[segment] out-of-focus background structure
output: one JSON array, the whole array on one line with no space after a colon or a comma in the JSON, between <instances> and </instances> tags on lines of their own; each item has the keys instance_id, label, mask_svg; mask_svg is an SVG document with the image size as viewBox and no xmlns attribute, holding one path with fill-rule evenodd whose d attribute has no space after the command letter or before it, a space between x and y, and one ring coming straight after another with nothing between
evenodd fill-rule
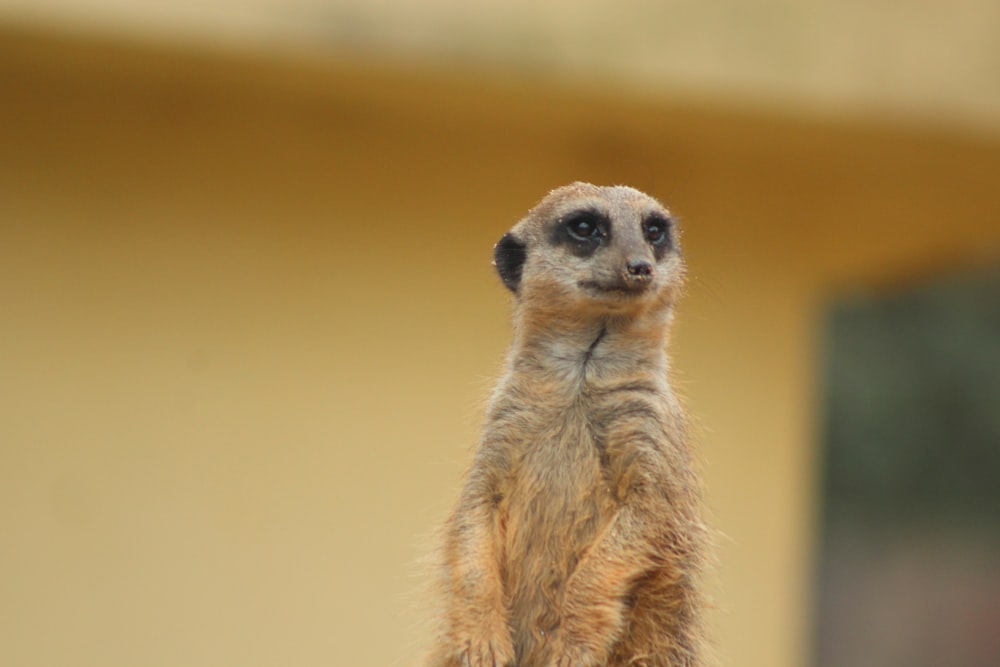
<instances>
[{"instance_id":1,"label":"out-of-focus background structure","mask_svg":"<svg viewBox=\"0 0 1000 667\"><path fill-rule=\"evenodd\" d=\"M1000 312L1000 5L989 0L925 3L782 0L468 3L455 0L4 0L0 2L0 664L13 666L409 665L419 642L421 553L451 503L508 340L508 298L490 268L491 246L546 190L573 180L631 184L663 199L681 219L692 280L673 343L680 386L695 417L713 523L722 531L710 629L721 663L746 667L893 665L995 665L1000 654Z\"/></svg>"}]
</instances>

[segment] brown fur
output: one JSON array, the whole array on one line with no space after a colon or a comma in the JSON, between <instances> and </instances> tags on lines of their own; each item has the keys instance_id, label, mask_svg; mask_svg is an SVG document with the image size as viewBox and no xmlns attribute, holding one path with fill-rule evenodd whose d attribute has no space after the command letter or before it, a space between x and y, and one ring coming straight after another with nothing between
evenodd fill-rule
<instances>
[{"instance_id":1,"label":"brown fur","mask_svg":"<svg viewBox=\"0 0 1000 667\"><path fill-rule=\"evenodd\" d=\"M675 667L699 665L701 599L697 583L706 532L700 517L700 493L688 446L683 412L668 382L667 333L684 271L673 220L670 246L658 259L642 228L649 215L669 216L657 201L629 187L600 188L579 182L552 192L497 244L497 267L515 296L514 339L506 370L490 402L481 441L456 509L445 525L440 591L443 606L441 626L428 664L434 667L581 667L638 665ZM575 241L556 243L553 235L582 209L604 215L611 233L589 257L573 253ZM630 292L628 262L650 262L653 273L645 289Z\"/></svg>"}]
</instances>

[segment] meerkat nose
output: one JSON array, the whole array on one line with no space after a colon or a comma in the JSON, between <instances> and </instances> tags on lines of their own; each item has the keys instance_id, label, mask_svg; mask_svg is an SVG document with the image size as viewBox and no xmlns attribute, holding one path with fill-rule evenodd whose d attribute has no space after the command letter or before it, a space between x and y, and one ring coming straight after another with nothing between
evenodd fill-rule
<instances>
[{"instance_id":1,"label":"meerkat nose","mask_svg":"<svg viewBox=\"0 0 1000 667\"><path fill-rule=\"evenodd\" d=\"M628 262L626 266L626 278L631 281L638 282L647 282L652 278L653 272L653 267L650 262L643 260L634 260Z\"/></svg>"}]
</instances>

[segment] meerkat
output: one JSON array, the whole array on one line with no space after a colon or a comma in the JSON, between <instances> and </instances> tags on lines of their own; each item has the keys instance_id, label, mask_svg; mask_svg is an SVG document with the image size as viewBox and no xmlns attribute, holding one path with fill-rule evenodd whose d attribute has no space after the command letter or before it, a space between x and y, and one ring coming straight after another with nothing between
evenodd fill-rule
<instances>
[{"instance_id":1,"label":"meerkat","mask_svg":"<svg viewBox=\"0 0 1000 667\"><path fill-rule=\"evenodd\" d=\"M514 333L505 371L489 402L481 440L456 507L445 524L440 572L441 624L427 664L433 667L586 667L607 666L690 667L702 664L700 618L703 604L698 582L707 536L701 515L699 483L686 436L684 414L668 380L667 335L685 276L676 221L658 201L636 189L576 183L554 190L496 243L494 264L504 285L514 294Z\"/></svg>"}]
</instances>

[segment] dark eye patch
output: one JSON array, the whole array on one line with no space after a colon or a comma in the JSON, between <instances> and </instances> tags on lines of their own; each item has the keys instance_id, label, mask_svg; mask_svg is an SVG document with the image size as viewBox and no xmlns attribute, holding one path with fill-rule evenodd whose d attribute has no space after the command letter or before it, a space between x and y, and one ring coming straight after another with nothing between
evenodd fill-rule
<instances>
[{"instance_id":1,"label":"dark eye patch","mask_svg":"<svg viewBox=\"0 0 1000 667\"><path fill-rule=\"evenodd\" d=\"M653 248L655 256L657 260L661 259L666 252L673 249L674 245L674 237L673 239L674 225L673 220L658 213L653 213L644 218L642 223L643 235L645 239Z\"/></svg>"},{"instance_id":2,"label":"dark eye patch","mask_svg":"<svg viewBox=\"0 0 1000 667\"><path fill-rule=\"evenodd\" d=\"M610 235L610 221L606 215L593 209L583 209L561 217L553 227L550 240L553 245L566 246L576 257L587 257L593 254Z\"/></svg>"}]
</instances>

